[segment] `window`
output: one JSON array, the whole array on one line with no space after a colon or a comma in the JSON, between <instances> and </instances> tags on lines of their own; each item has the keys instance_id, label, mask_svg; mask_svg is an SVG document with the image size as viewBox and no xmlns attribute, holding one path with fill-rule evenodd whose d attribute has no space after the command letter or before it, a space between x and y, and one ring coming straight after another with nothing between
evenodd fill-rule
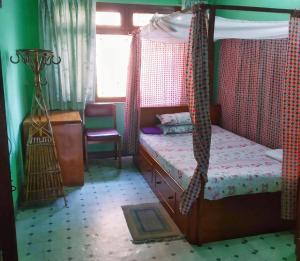
<instances>
[{"instance_id":1,"label":"window","mask_svg":"<svg viewBox=\"0 0 300 261\"><path fill-rule=\"evenodd\" d=\"M96 41L97 47L97 62L101 61L100 62L99 67L97 63L97 93L98 97L108 98L111 97L125 97L126 95L127 70L129 58L130 46L131 40L131 36L125 35L97 35Z\"/></svg>"},{"instance_id":2,"label":"window","mask_svg":"<svg viewBox=\"0 0 300 261\"><path fill-rule=\"evenodd\" d=\"M127 70L129 59L131 38L130 34L136 27L147 25L155 13L161 15L171 13L180 9L177 7L173 7L146 5L130 5L101 3L97 2L96 23L96 28L97 32L96 43L97 73L97 101L125 101L127 78Z\"/></svg>"},{"instance_id":3,"label":"window","mask_svg":"<svg viewBox=\"0 0 300 261\"><path fill-rule=\"evenodd\" d=\"M143 26L147 25L153 16L153 14L145 13L133 13L133 18L132 16L133 22L133 26Z\"/></svg>"},{"instance_id":4,"label":"window","mask_svg":"<svg viewBox=\"0 0 300 261\"><path fill-rule=\"evenodd\" d=\"M118 12L96 12L96 25L103 26L120 26L121 24L121 14Z\"/></svg>"}]
</instances>

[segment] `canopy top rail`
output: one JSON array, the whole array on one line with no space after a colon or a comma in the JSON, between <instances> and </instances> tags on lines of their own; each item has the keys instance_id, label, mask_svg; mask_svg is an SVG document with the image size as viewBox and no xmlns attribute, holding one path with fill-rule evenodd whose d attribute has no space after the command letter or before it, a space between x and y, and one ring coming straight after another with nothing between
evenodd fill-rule
<instances>
[{"instance_id":1,"label":"canopy top rail","mask_svg":"<svg viewBox=\"0 0 300 261\"><path fill-rule=\"evenodd\" d=\"M214 34L215 20L216 12L217 10L240 11L261 12L274 13L289 14L293 17L300 17L300 10L294 9L288 9L274 8L262 7L246 6L224 5L214 5L201 2L196 4L189 8L182 10L183 14L192 10L194 13L198 10L208 10L210 13L208 21L208 55L209 77L210 97L210 101L213 102L214 68L214 38L213 40Z\"/></svg>"},{"instance_id":2,"label":"canopy top rail","mask_svg":"<svg viewBox=\"0 0 300 261\"><path fill-rule=\"evenodd\" d=\"M192 6L192 11L193 10L196 10L200 8L203 9L211 9L220 10L239 11L248 11L261 12L276 13L289 14L295 16L300 16L300 10L292 9L271 8L263 7L245 6L225 5L215 5L203 3L199 3ZM191 10L190 8L183 10L183 12L188 12L186 11Z\"/></svg>"}]
</instances>

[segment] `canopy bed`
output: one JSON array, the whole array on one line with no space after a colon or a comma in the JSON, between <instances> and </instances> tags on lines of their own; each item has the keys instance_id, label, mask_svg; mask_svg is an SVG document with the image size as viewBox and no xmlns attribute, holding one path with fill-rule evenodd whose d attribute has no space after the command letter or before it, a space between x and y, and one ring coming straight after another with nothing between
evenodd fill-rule
<instances>
[{"instance_id":1,"label":"canopy bed","mask_svg":"<svg viewBox=\"0 0 300 261\"><path fill-rule=\"evenodd\" d=\"M292 10L231 6L219 6L200 4L193 7L194 16L187 14L184 18L176 20L176 14L171 15L172 23L166 19L153 19L152 23L134 35L135 48L141 44L139 37L151 39L151 34L165 41L171 35L175 43L185 42L189 26L177 25L192 18L187 55L187 62L185 86L188 106L181 104L177 106L140 106L140 88L141 77L139 66L129 74L130 95L126 107L126 115L137 119L134 128L133 121L129 122L130 117L126 117L126 134L127 144L134 156L135 163L156 195L184 234L189 242L197 244L237 237L283 230L292 227L295 210L295 193L298 179L295 155L299 155L298 145L292 147L300 127L298 117L292 113L294 104L293 99L299 99L299 72L293 66L296 62L292 56L299 47L299 13ZM256 39L280 39L289 37L287 52L288 63L283 102L283 112L290 115L283 118L282 125L284 129L282 144L284 151L282 164L275 160L268 158L265 154L267 147L241 137L218 127L221 122L221 105L212 105L213 79L213 53L214 40L227 38L224 30L228 28L229 38ZM139 134L133 129L158 125L157 115L190 111L194 134L152 135ZM269 23L248 23L252 31L258 31L258 36L245 32L245 22L233 21L215 17L215 9L220 9L287 13L291 14L290 26L287 22ZM137 65L141 60L141 53L136 49L131 55L130 65ZM291 96L290 86L295 89ZM165 29L158 32L157 28ZM256 184L250 185L256 179ZM240 26L241 31L235 30ZM209 20L206 12L209 11Z\"/></svg>"},{"instance_id":2,"label":"canopy bed","mask_svg":"<svg viewBox=\"0 0 300 261\"><path fill-rule=\"evenodd\" d=\"M250 154L246 155L245 144L239 149L245 153L241 154L246 156L248 164L255 164L262 158L267 165L258 164L257 171L271 167L275 169L274 176L262 177L260 181L267 177L271 183L277 183L273 192L237 195L218 198L207 190L208 183L202 183L201 192L198 199L194 203L187 215L181 215L179 208L180 199L190 180L190 175L194 173L190 168L194 169L196 163L192 154L191 133L168 135L141 135L139 149L135 161L142 174L159 199L179 227L185 234L189 242L197 244L260 233L283 230L289 228L289 224L280 219L280 193L277 189L280 185L280 164L258 153L260 145L228 132L231 140L227 146L233 146L232 140L236 139L235 143L237 147L244 142L249 145ZM213 125L212 138L211 158L222 160L214 163L208 173L209 180L213 180L210 174L223 172L217 168L228 168L226 174L233 170L239 171L238 166L245 158L234 164L233 160L238 160L232 156L231 162L225 163L228 158L224 157L234 149L223 148L223 151L217 146L218 142L222 142L222 136L218 137L218 132L223 134L225 130ZM156 114L187 111L187 107L180 107L141 108L141 127L152 126L157 123ZM220 107L211 107L211 124L219 124ZM250 182L251 176L243 175L238 175L246 184ZM237 173L232 173L233 176L224 176L227 183ZM187 145L191 147L186 146L180 152L181 144ZM223 158L214 153L222 152ZM204 192L210 196L210 200L205 197ZM249 157L255 157L255 160L249 160ZM223 176L214 176L221 180ZM189 173L189 178L184 178L186 174ZM246 169L250 167L241 165ZM229 196L231 191L226 191ZM172 150L167 150L168 146ZM263 151L267 148L263 147ZM253 166L253 174L255 169Z\"/></svg>"}]
</instances>

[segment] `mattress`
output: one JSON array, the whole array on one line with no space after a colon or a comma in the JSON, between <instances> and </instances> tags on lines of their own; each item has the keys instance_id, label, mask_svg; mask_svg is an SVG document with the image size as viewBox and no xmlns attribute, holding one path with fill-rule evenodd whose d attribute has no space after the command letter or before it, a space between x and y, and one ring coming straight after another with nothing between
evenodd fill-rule
<instances>
[{"instance_id":1,"label":"mattress","mask_svg":"<svg viewBox=\"0 0 300 261\"><path fill-rule=\"evenodd\" d=\"M231 196L269 192L276 192L281 190L281 163L266 156L265 153L269 148L232 133L217 126L212 125L212 134L210 156L210 161L208 173L208 181L205 187L204 199L215 200ZM196 167L196 162L193 154L192 133L164 135L153 135L140 133L140 142L148 152L151 155L157 160L166 172L174 178L183 189L187 188Z\"/></svg>"}]
</instances>

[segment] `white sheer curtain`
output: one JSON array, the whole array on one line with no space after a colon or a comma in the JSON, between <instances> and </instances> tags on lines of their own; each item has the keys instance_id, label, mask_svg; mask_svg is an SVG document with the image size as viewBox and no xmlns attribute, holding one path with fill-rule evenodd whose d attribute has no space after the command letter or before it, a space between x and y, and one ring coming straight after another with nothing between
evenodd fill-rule
<instances>
[{"instance_id":1,"label":"white sheer curtain","mask_svg":"<svg viewBox=\"0 0 300 261\"><path fill-rule=\"evenodd\" d=\"M50 109L79 109L83 108L85 101L93 101L95 97L96 83L96 39L95 15L96 9L96 5L95 0L39 0L39 7L41 44L42 48L52 50L54 54L61 57L61 65L48 67L46 71L46 78L49 84L45 89L45 97Z\"/></svg>"},{"instance_id":2,"label":"white sheer curtain","mask_svg":"<svg viewBox=\"0 0 300 261\"><path fill-rule=\"evenodd\" d=\"M214 40L216 41L222 39L282 39L288 37L288 21L249 21L245 20L229 19L217 16L215 22ZM186 13L176 12L169 15L161 16L154 15L150 23L142 28L141 33L141 38L159 42L174 43L187 43L188 41L190 27L191 23L192 15L191 13Z\"/></svg>"}]
</instances>

